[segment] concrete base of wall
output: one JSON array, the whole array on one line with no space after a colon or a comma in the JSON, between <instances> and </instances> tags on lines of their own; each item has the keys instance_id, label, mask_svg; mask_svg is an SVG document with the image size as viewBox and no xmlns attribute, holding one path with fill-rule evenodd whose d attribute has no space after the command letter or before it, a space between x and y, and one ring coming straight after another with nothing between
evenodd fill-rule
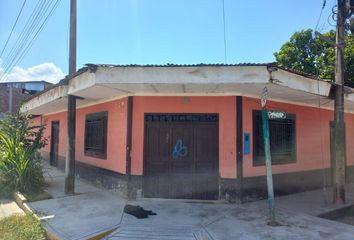
<instances>
[{"instance_id":1,"label":"concrete base of wall","mask_svg":"<svg viewBox=\"0 0 354 240\"><path fill-rule=\"evenodd\" d=\"M77 178L81 178L91 182L97 186L116 191L122 196L127 197L127 184L126 175L124 174L101 168L78 161L75 161L75 175ZM139 194L138 189L141 189L141 176L131 176L131 184L133 193L129 194L135 198L140 196L137 195ZM56 167L61 170L65 172L65 157L59 156L57 165ZM49 163L49 158L50 154L46 152L42 152L42 156L45 161Z\"/></svg>"},{"instance_id":2,"label":"concrete base of wall","mask_svg":"<svg viewBox=\"0 0 354 240\"><path fill-rule=\"evenodd\" d=\"M278 174L273 174L273 180L275 196L279 196L321 188L324 186L331 186L331 180L330 169L325 169L323 170L315 170L309 171L297 172ZM244 202L256 200L263 199L267 197L267 187L266 176L259 176L255 177L249 177L245 178L241 181L234 179L223 179L220 184L223 186L224 196Z\"/></svg>"},{"instance_id":3,"label":"concrete base of wall","mask_svg":"<svg viewBox=\"0 0 354 240\"><path fill-rule=\"evenodd\" d=\"M127 178L125 174L115 172L105 169L97 167L78 161L75 164L76 176L82 178L102 187L120 192L124 196L134 199L143 197L143 176L132 175L130 179L130 187L131 191L128 195L127 182ZM332 181L330 169L316 170L277 174L273 174L273 179L275 195L279 196L321 188L330 186ZM267 193L266 176L258 176L256 177L249 177L242 179L242 182L237 179L220 179L220 199L225 199L229 201L240 201L245 202L267 198ZM346 168L346 182L349 183L354 182L354 165ZM60 156L58 160L58 168L64 171L65 169L65 158ZM42 155L44 160L49 162L49 153L43 152Z\"/></svg>"}]
</instances>

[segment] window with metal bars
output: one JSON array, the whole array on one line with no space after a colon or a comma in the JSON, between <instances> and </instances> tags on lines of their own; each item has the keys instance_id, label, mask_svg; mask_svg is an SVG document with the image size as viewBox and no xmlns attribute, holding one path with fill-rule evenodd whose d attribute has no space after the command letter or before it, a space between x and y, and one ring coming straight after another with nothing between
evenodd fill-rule
<instances>
[{"instance_id":1,"label":"window with metal bars","mask_svg":"<svg viewBox=\"0 0 354 240\"><path fill-rule=\"evenodd\" d=\"M296 115L287 113L287 119L273 119L269 120L270 149L271 150L272 164L283 164L292 163L296 162ZM253 165L256 166L265 164L265 157L264 146L263 133L261 111L255 110L253 112Z\"/></svg>"},{"instance_id":2,"label":"window with metal bars","mask_svg":"<svg viewBox=\"0 0 354 240\"><path fill-rule=\"evenodd\" d=\"M100 112L96 113L86 114L85 127L85 155L97 158L106 159L107 147L107 128L108 112Z\"/></svg>"}]
</instances>

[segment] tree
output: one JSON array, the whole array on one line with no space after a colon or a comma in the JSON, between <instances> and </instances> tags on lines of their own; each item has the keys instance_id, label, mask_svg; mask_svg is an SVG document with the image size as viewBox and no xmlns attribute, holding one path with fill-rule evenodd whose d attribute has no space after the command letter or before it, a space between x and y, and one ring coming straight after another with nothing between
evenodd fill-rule
<instances>
[{"instance_id":1,"label":"tree","mask_svg":"<svg viewBox=\"0 0 354 240\"><path fill-rule=\"evenodd\" d=\"M277 62L282 66L314 75L321 77L319 78L334 80L335 49L331 44L314 36L312 29L308 29L296 32L292 35L289 41L282 45L279 52L274 53ZM345 83L347 86L354 87L354 35L348 35L345 38L345 71L346 69ZM335 32L333 30L323 34L325 36L329 38L335 42Z\"/></svg>"}]
</instances>

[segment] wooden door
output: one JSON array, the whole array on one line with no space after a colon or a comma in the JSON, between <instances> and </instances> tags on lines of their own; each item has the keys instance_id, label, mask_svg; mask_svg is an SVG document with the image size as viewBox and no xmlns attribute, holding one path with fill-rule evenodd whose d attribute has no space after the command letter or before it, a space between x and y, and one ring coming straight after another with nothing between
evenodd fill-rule
<instances>
[{"instance_id":1,"label":"wooden door","mask_svg":"<svg viewBox=\"0 0 354 240\"><path fill-rule=\"evenodd\" d=\"M144 147L146 150L144 156L144 161L149 164L144 164L144 172L146 173L144 179L144 197L166 198L168 197L169 189L169 164L170 158L169 148L170 140L171 129L163 124L148 124L145 130L145 142Z\"/></svg>"},{"instance_id":2,"label":"wooden door","mask_svg":"<svg viewBox=\"0 0 354 240\"><path fill-rule=\"evenodd\" d=\"M169 198L194 199L217 199L218 195L218 116L215 114L192 114L188 115L182 114L147 114L145 117L145 134L144 157L144 197Z\"/></svg>"},{"instance_id":3,"label":"wooden door","mask_svg":"<svg viewBox=\"0 0 354 240\"><path fill-rule=\"evenodd\" d=\"M194 152L194 134L193 130L194 126L192 124L184 123L174 123L170 124L171 132L171 144L169 150L170 156L169 160L170 164L169 175L169 198L189 199L193 198L193 192L194 188L193 183L194 174L193 170Z\"/></svg>"},{"instance_id":4,"label":"wooden door","mask_svg":"<svg viewBox=\"0 0 354 240\"><path fill-rule=\"evenodd\" d=\"M59 138L59 121L52 121L51 134L51 144L50 161L50 165L58 167L58 156Z\"/></svg>"},{"instance_id":5,"label":"wooden door","mask_svg":"<svg viewBox=\"0 0 354 240\"><path fill-rule=\"evenodd\" d=\"M195 156L194 167L195 171L194 186L194 198L199 199L218 199L218 171L215 170L218 169L218 126L215 124L203 124L195 127L195 138L198 139L195 146Z\"/></svg>"}]
</instances>

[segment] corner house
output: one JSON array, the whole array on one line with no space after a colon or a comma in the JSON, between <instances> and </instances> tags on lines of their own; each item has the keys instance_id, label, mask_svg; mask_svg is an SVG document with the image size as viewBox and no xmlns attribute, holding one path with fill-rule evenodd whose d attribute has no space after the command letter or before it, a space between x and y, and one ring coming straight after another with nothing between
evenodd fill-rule
<instances>
[{"instance_id":1,"label":"corner house","mask_svg":"<svg viewBox=\"0 0 354 240\"><path fill-rule=\"evenodd\" d=\"M76 174L109 188L113 188L137 196L159 198L218 199L228 196L239 196L242 190L245 194L256 190L260 194L266 187L264 157L260 111L261 107L260 96L264 87L268 89L267 109L285 112L285 118L270 119L270 135L275 189L281 194L331 185L331 159L330 155L331 125L333 118L333 95L334 85L327 81L279 67L275 64L200 65L99 65L89 64L56 85L34 96L25 103L21 110L32 115L32 124L47 124L45 135L49 139L48 144L42 151L43 156L50 164L63 169L65 164L67 125L67 94L77 96L76 125ZM346 87L345 104L347 181L351 181L354 163L354 95L351 88Z\"/></svg>"}]
</instances>

